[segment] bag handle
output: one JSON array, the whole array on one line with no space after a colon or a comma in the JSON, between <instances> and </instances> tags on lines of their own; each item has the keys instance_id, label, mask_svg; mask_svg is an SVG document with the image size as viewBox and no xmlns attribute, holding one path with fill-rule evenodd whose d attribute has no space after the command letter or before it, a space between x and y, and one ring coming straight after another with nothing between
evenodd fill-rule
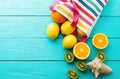
<instances>
[{"instance_id":1,"label":"bag handle","mask_svg":"<svg viewBox=\"0 0 120 79\"><path fill-rule=\"evenodd\" d=\"M51 11L54 11L54 8L56 4L60 4L60 1L62 1L62 2L71 2L73 4L73 20L71 24L72 26L76 27L77 23L78 22L80 15L79 15L78 9L75 3L74 0L57 0L50 6L50 9ZM83 36L80 40L78 39L78 42L86 42L86 41L88 37L87 36ZM75 30L75 32L73 33L73 35L77 36L77 31ZM76 33L75 33L76 32Z\"/></svg>"},{"instance_id":2,"label":"bag handle","mask_svg":"<svg viewBox=\"0 0 120 79\"><path fill-rule=\"evenodd\" d=\"M77 42L86 42L88 37L86 36L82 36L81 39L77 39ZM78 34L76 29L72 34L75 36L79 35Z\"/></svg>"},{"instance_id":3,"label":"bag handle","mask_svg":"<svg viewBox=\"0 0 120 79\"><path fill-rule=\"evenodd\" d=\"M56 4L61 4L60 1L64 3L67 2L71 2L73 5L73 20L71 24L72 26L76 27L78 20L80 16L79 15L78 9L74 1L75 0L57 0L50 6L50 10L53 11L54 11L54 8Z\"/></svg>"}]
</instances>

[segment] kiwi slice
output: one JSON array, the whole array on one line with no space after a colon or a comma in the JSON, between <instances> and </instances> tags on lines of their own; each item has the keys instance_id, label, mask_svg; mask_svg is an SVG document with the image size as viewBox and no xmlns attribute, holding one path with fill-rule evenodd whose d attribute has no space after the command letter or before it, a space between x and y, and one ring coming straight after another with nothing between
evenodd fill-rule
<instances>
[{"instance_id":1,"label":"kiwi slice","mask_svg":"<svg viewBox=\"0 0 120 79\"><path fill-rule=\"evenodd\" d=\"M68 63L72 63L74 60L74 56L72 52L68 52L66 53L65 53L64 57L66 62Z\"/></svg>"},{"instance_id":2,"label":"kiwi slice","mask_svg":"<svg viewBox=\"0 0 120 79\"><path fill-rule=\"evenodd\" d=\"M68 74L67 72L69 78L73 79L77 79L78 77L78 72L73 69L68 70Z\"/></svg>"},{"instance_id":3,"label":"kiwi slice","mask_svg":"<svg viewBox=\"0 0 120 79\"><path fill-rule=\"evenodd\" d=\"M87 66L85 62L79 61L76 63L76 67L81 71L85 71L87 68Z\"/></svg>"},{"instance_id":4,"label":"kiwi slice","mask_svg":"<svg viewBox=\"0 0 120 79\"><path fill-rule=\"evenodd\" d=\"M98 52L97 54L97 58L101 60L103 63L106 59L106 54L103 52Z\"/></svg>"}]
</instances>

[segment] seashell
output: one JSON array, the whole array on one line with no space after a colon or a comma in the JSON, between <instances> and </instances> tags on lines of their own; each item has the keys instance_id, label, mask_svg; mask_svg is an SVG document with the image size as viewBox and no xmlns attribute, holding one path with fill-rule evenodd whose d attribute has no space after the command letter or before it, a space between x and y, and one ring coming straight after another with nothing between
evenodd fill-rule
<instances>
[{"instance_id":1,"label":"seashell","mask_svg":"<svg viewBox=\"0 0 120 79\"><path fill-rule=\"evenodd\" d=\"M112 69L108 66L103 63L100 59L96 58L94 60L88 63L87 62L87 66L89 66L92 72L95 76L96 78L101 74L108 74L112 72Z\"/></svg>"}]
</instances>

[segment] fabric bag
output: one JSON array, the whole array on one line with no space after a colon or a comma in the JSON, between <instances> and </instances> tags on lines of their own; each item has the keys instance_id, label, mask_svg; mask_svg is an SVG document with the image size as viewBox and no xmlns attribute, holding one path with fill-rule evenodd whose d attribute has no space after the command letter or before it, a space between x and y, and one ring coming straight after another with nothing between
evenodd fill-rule
<instances>
[{"instance_id":1,"label":"fabric bag","mask_svg":"<svg viewBox=\"0 0 120 79\"><path fill-rule=\"evenodd\" d=\"M54 10L58 12L68 19L71 23L73 27L74 26L78 28L82 31L87 35L86 37L82 37L81 41L82 40L84 42L86 42L86 39L89 37L92 30L101 14L102 11L105 5L107 4L108 0L57 0L51 5L50 9L51 11L55 11Z\"/></svg>"}]
</instances>

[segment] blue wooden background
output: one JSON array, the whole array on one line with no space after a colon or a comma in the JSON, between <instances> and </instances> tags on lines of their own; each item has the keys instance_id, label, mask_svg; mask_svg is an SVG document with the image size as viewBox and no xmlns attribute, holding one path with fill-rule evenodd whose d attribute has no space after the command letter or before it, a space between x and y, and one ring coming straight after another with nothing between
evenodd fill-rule
<instances>
[{"instance_id":1,"label":"blue wooden background","mask_svg":"<svg viewBox=\"0 0 120 79\"><path fill-rule=\"evenodd\" d=\"M67 70L71 68L73 68L77 70L75 66L75 63L71 64L67 64L64 60L64 54L67 50L63 49L61 44L63 36L62 38L61 34L55 41L52 41L47 37L46 32L46 27L47 27L49 23L53 22L50 17L50 13L49 8L50 4L55 1L53 0L0 0L0 79L68 79L67 74ZM91 35L87 42L91 49L91 53L90 57L85 61L88 62L93 59L96 55L96 51L97 53L99 51L93 47L91 43L91 39L93 35L100 32L104 33L108 36L109 40L109 45L104 51L107 55L107 60L105 63L110 66L113 70L112 74L100 76L98 79L120 79L120 27L120 0L109 0L109 1L95 27L93 30ZM79 79L95 79L93 75L87 69L87 72L83 73L78 71L79 73Z\"/></svg>"}]
</instances>

